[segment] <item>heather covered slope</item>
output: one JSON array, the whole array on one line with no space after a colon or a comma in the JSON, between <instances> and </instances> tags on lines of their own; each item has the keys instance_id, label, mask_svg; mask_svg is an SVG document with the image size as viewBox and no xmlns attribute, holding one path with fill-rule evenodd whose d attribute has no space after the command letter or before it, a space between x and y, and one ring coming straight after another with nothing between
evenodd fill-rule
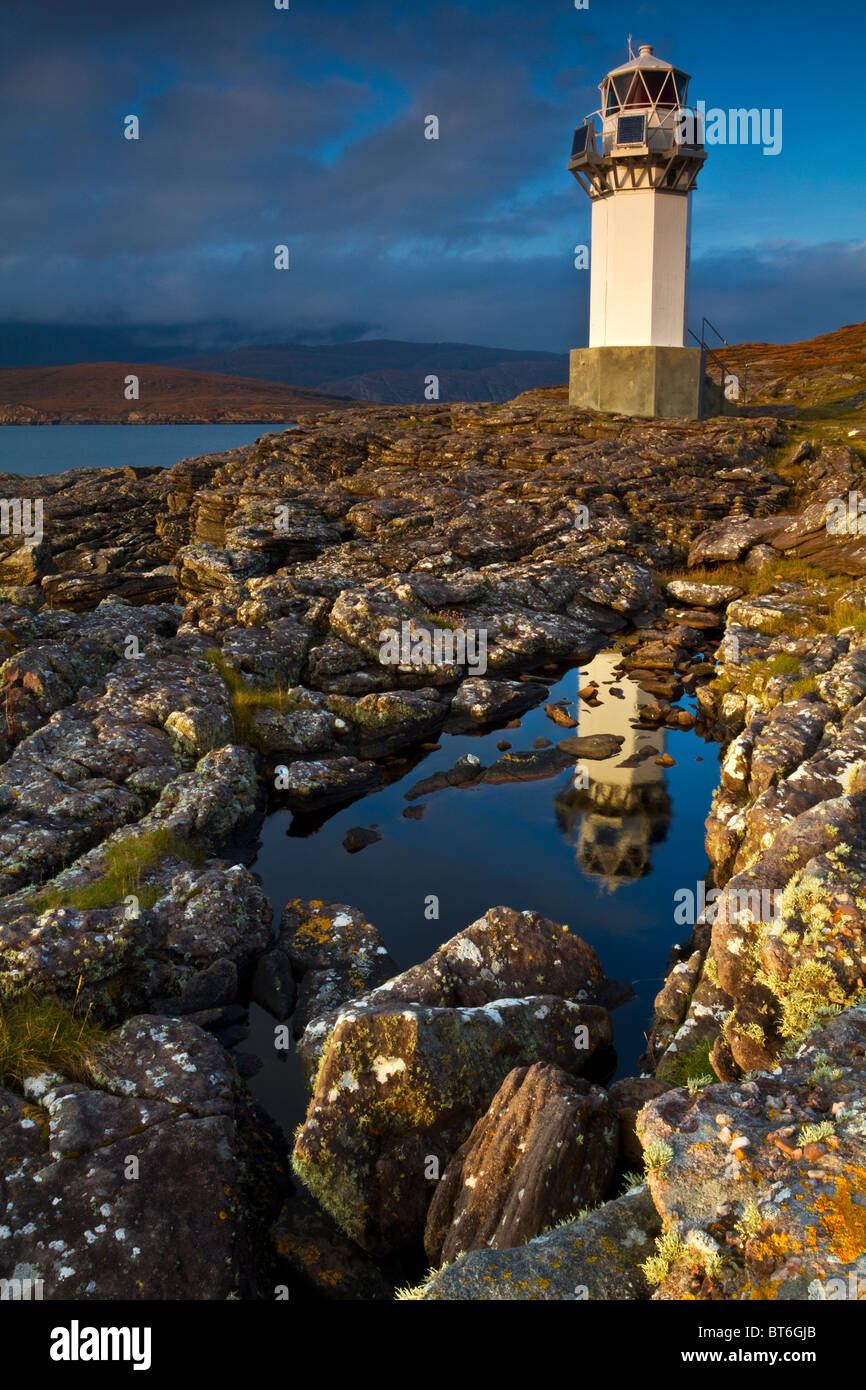
<instances>
[{"instance_id":1,"label":"heather covered slope","mask_svg":"<svg viewBox=\"0 0 866 1390\"><path fill-rule=\"evenodd\" d=\"M224 376L163 366L117 362L100 362L47 367L0 368L0 424L91 423L167 423L291 421L297 413L339 405L340 397L281 383ZM128 400L125 394L127 377L138 377L138 399Z\"/></svg>"},{"instance_id":2,"label":"heather covered slope","mask_svg":"<svg viewBox=\"0 0 866 1390\"><path fill-rule=\"evenodd\" d=\"M803 342L786 344L746 343L719 350L727 364L745 376L748 401L759 404L772 403L803 414L804 418L817 413L817 418L855 411L866 401L866 322L859 322Z\"/></svg>"}]
</instances>

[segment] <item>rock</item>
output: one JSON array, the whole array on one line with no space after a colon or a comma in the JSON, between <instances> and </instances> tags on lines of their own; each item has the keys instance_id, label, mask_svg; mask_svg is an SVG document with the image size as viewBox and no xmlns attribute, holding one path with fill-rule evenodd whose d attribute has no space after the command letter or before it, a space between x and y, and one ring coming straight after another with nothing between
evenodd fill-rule
<instances>
[{"instance_id":1,"label":"rock","mask_svg":"<svg viewBox=\"0 0 866 1390\"><path fill-rule=\"evenodd\" d=\"M552 1062L567 1070L580 1071L597 1048L610 1046L611 1028L606 1009L575 1004L548 994L521 999L500 999L480 1007L432 1008L420 1004L357 1002L338 1015L327 1040L306 1119L296 1138L292 1161L297 1176L348 1235L370 1255L384 1255L421 1236L431 1195L431 1162L442 1167L458 1149L510 1070L537 1060Z\"/></svg>"},{"instance_id":2,"label":"rock","mask_svg":"<svg viewBox=\"0 0 866 1390\"><path fill-rule=\"evenodd\" d=\"M777 564L779 559L778 552L770 545L762 543L751 547L742 561L743 569L750 574L758 574L771 565Z\"/></svg>"},{"instance_id":3,"label":"rock","mask_svg":"<svg viewBox=\"0 0 866 1390\"><path fill-rule=\"evenodd\" d=\"M742 595L743 589L733 585L702 583L686 580L673 580L666 585L666 590L673 598L700 608L709 608L722 607Z\"/></svg>"},{"instance_id":4,"label":"rock","mask_svg":"<svg viewBox=\"0 0 866 1390\"><path fill-rule=\"evenodd\" d=\"M522 682L490 680L475 677L463 680L451 704L451 714L465 716L477 722L491 722L502 719L508 719L532 707L547 695L547 686L534 682Z\"/></svg>"},{"instance_id":5,"label":"rock","mask_svg":"<svg viewBox=\"0 0 866 1390\"><path fill-rule=\"evenodd\" d=\"M507 752L483 772L480 781L497 784L538 780L546 779L557 775L571 766L571 759L557 747L552 747L524 752Z\"/></svg>"},{"instance_id":6,"label":"rock","mask_svg":"<svg viewBox=\"0 0 866 1390\"><path fill-rule=\"evenodd\" d=\"M147 909L123 902L104 908L46 907L30 892L5 901L0 908L0 995L14 995L29 986L52 992L70 1004L77 998L95 1009L97 1016L110 1022L142 1008L171 1014L233 1001L239 981L246 981L269 941L271 909L256 879L242 866L210 861L204 868L194 868L166 852L147 874L157 887L157 901ZM54 880L58 889L99 882L103 850L96 850ZM138 829L134 827L120 838L135 841Z\"/></svg>"},{"instance_id":7,"label":"rock","mask_svg":"<svg viewBox=\"0 0 866 1390\"><path fill-rule=\"evenodd\" d=\"M320 1297L330 1300L392 1301L398 1277L395 1273L389 1280L387 1267L365 1255L340 1229L332 1219L305 1192L297 1191L286 1201L272 1230L272 1237L278 1257Z\"/></svg>"},{"instance_id":8,"label":"rock","mask_svg":"<svg viewBox=\"0 0 866 1390\"><path fill-rule=\"evenodd\" d=\"M619 1146L623 1159L641 1168L643 1161L643 1150L636 1133L637 1116L645 1104L670 1089L669 1083L654 1077L631 1077L620 1079L612 1084L608 1093L609 1105L617 1117L619 1128Z\"/></svg>"},{"instance_id":9,"label":"rock","mask_svg":"<svg viewBox=\"0 0 866 1390\"><path fill-rule=\"evenodd\" d=\"M474 754L466 754L457 759L452 769L435 773L413 785L403 796L408 800L416 799L448 787L462 787L472 785L481 779L486 770Z\"/></svg>"},{"instance_id":10,"label":"rock","mask_svg":"<svg viewBox=\"0 0 866 1390\"><path fill-rule=\"evenodd\" d=\"M95 1060L94 1081L86 1086L57 1077L34 1078L28 1089L35 1103L28 1104L10 1091L0 1089L0 1148L3 1154L6 1223L0 1230L0 1274L5 1278L21 1263L44 1282L45 1300L226 1299L231 1292L246 1298L267 1296L267 1261L262 1258L263 1237L276 1212L286 1179L275 1145L254 1136L253 1119L236 1093L230 1061L217 1042L188 1021L141 1016L132 1019L108 1041ZM130 1158L138 1160L137 1181L129 1181Z\"/></svg>"},{"instance_id":11,"label":"rock","mask_svg":"<svg viewBox=\"0 0 866 1390\"><path fill-rule=\"evenodd\" d=\"M290 1018L294 1010L297 998L297 986L292 975L289 961L283 952L273 950L264 954L258 962L252 985L252 999L279 1021L284 1021Z\"/></svg>"},{"instance_id":12,"label":"rock","mask_svg":"<svg viewBox=\"0 0 866 1390\"><path fill-rule=\"evenodd\" d=\"M450 1161L439 1182L428 1213L425 1232L425 1249L432 1266L451 1263L459 1252L522 1245L548 1228L584 1207L595 1205L605 1194L617 1158L617 1125L611 1114L604 1091L547 1063L511 1071L470 1135Z\"/></svg>"},{"instance_id":13,"label":"rock","mask_svg":"<svg viewBox=\"0 0 866 1390\"><path fill-rule=\"evenodd\" d=\"M339 1009L346 1001L390 979L396 968L377 930L361 912L347 905L313 900L295 899L288 902L283 910L275 952L287 962L292 976L301 981L293 1027L298 1034L322 1013Z\"/></svg>"},{"instance_id":14,"label":"rock","mask_svg":"<svg viewBox=\"0 0 866 1390\"><path fill-rule=\"evenodd\" d=\"M360 827L354 827L349 829L342 843L348 853L355 853L381 840L381 835L376 831L370 828Z\"/></svg>"},{"instance_id":15,"label":"rock","mask_svg":"<svg viewBox=\"0 0 866 1390\"><path fill-rule=\"evenodd\" d=\"M597 734L560 740L557 745L562 752L570 756L592 760L605 760L620 752L625 736L609 734Z\"/></svg>"},{"instance_id":16,"label":"rock","mask_svg":"<svg viewBox=\"0 0 866 1390\"><path fill-rule=\"evenodd\" d=\"M276 787L292 810L308 811L355 798L381 784L383 777L382 771L375 763L350 757L338 757L312 760L297 760L277 769Z\"/></svg>"},{"instance_id":17,"label":"rock","mask_svg":"<svg viewBox=\"0 0 866 1390\"><path fill-rule=\"evenodd\" d=\"M568 714L566 710L559 706L549 704L545 706L545 712L549 718L562 727L572 728L578 726L578 721Z\"/></svg>"},{"instance_id":18,"label":"rock","mask_svg":"<svg viewBox=\"0 0 866 1390\"><path fill-rule=\"evenodd\" d=\"M632 996L631 986L605 978L598 956L588 944L565 927L530 911L518 912L505 907L496 907L445 943L425 961L393 977L355 1003L376 1006L401 1002L445 1008L477 1007L503 999L527 996L541 989L566 999L614 1008ZM329 1028L336 1022L335 1016L322 1015L303 1037L300 1049L308 1075L317 1067Z\"/></svg>"},{"instance_id":19,"label":"rock","mask_svg":"<svg viewBox=\"0 0 866 1390\"><path fill-rule=\"evenodd\" d=\"M437 1272L418 1293L423 1300L478 1301L523 1301L648 1300L652 1291L641 1266L652 1252L661 1224L645 1184L573 1223L564 1225L521 1246L504 1250L473 1251Z\"/></svg>"},{"instance_id":20,"label":"rock","mask_svg":"<svg viewBox=\"0 0 866 1390\"><path fill-rule=\"evenodd\" d=\"M764 541L783 529L788 518L771 517L762 519L751 519L747 517L729 517L713 525L696 539L690 548L688 556L688 566L693 567L709 562L730 562L736 560L755 543Z\"/></svg>"},{"instance_id":21,"label":"rock","mask_svg":"<svg viewBox=\"0 0 866 1390\"><path fill-rule=\"evenodd\" d=\"M684 1246L660 1284L657 1297L783 1300L829 1297L831 1289L861 1268L866 1257L866 1228L861 1218L864 1141L860 1117L866 1037L866 1007L853 1007L804 1040L796 1056L771 1073L756 1075L750 1081L709 1085L692 1097L682 1090L672 1091L650 1103L639 1115L638 1132L643 1144L667 1145L666 1161L649 1169L649 1185L665 1230L678 1235ZM829 1137L813 1162L793 1139L816 1124L825 1124ZM720 1257L708 1275L706 1259L716 1251Z\"/></svg>"}]
</instances>

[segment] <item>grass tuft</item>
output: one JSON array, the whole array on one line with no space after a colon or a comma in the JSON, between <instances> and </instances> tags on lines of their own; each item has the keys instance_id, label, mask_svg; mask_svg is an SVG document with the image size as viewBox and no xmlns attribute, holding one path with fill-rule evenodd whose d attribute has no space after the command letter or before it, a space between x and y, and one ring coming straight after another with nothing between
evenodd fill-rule
<instances>
[{"instance_id":1,"label":"grass tuft","mask_svg":"<svg viewBox=\"0 0 866 1390\"><path fill-rule=\"evenodd\" d=\"M79 993L69 1009L53 996L37 996L27 993L0 1004L0 1082L21 1089L26 1078L47 1071L58 1071L71 1080L85 1082L91 1079L90 1061L92 1052L105 1038L106 1031L90 1020L90 1006L82 1017L75 1016Z\"/></svg>"},{"instance_id":2,"label":"grass tuft","mask_svg":"<svg viewBox=\"0 0 866 1390\"><path fill-rule=\"evenodd\" d=\"M53 888L39 894L26 905L38 915L53 908L65 906L85 910L113 906L129 895L136 895L141 909L151 908L165 890L158 884L142 885L141 878L164 857L170 856L193 866L200 866L206 857L203 852L166 827L158 826L137 836L129 836L105 845L105 869L100 878L79 887L64 889Z\"/></svg>"},{"instance_id":3,"label":"grass tuft","mask_svg":"<svg viewBox=\"0 0 866 1390\"><path fill-rule=\"evenodd\" d=\"M218 648L212 648L205 653L205 658L217 671L229 689L234 741L255 748L260 742L254 723L254 715L261 710L269 710L285 714L291 707L288 691L278 686L268 686L249 680L229 665Z\"/></svg>"}]
</instances>

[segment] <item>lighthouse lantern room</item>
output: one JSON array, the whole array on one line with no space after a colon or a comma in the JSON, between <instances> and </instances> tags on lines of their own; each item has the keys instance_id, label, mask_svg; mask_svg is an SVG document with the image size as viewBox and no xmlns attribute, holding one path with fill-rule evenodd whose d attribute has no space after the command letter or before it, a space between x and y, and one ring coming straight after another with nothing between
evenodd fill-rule
<instances>
[{"instance_id":1,"label":"lighthouse lantern room","mask_svg":"<svg viewBox=\"0 0 866 1390\"><path fill-rule=\"evenodd\" d=\"M600 85L601 107L576 128L568 167L592 201L589 348L572 352L570 397L572 404L642 415L670 414L693 417L699 413L700 375L699 350L685 348L691 193L706 157L698 118L687 104L689 75L655 56L649 44L625 64L608 73Z\"/></svg>"}]
</instances>

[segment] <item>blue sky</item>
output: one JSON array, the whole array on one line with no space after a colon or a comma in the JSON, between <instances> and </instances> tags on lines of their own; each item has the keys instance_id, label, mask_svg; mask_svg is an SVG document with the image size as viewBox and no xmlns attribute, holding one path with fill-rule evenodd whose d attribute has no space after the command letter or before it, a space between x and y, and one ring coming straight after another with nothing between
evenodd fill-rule
<instances>
[{"instance_id":1,"label":"blue sky","mask_svg":"<svg viewBox=\"0 0 866 1390\"><path fill-rule=\"evenodd\" d=\"M627 34L693 74L691 97L719 107L782 108L783 145L775 158L755 147L713 147L694 198L691 299L693 323L705 312L733 339L792 340L866 318L866 163L862 143L862 56L866 48L866 10L852 0L821 10L803 3L731 3L716 7L592 0L584 11L568 0L430 2L426 0L293 0L287 12L266 0L152 0L140 8L103 0L6 2L0 77L0 140L5 174L0 187L0 320L198 326L204 344L209 324L229 322L236 341L325 340L365 335L560 350L586 342L589 274L573 268L572 247L589 239L589 201L565 169L573 125L597 105L600 77L625 59ZM140 141L122 139L122 120L130 112L141 117ZM273 270L273 246L290 246L291 271ZM427 114L440 118L440 140L423 139Z\"/></svg>"}]
</instances>

